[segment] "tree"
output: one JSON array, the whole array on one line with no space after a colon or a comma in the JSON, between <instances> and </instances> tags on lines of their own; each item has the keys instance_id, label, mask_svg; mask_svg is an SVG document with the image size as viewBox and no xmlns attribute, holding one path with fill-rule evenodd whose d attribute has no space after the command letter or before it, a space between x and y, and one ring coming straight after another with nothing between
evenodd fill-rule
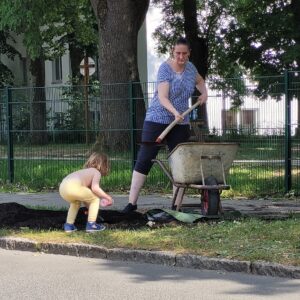
<instances>
[{"instance_id":1,"label":"tree","mask_svg":"<svg viewBox=\"0 0 300 300\"><path fill-rule=\"evenodd\" d=\"M231 57L234 57L236 60L258 84L254 93L263 100L270 95L278 100L284 92L284 80L283 76L273 76L275 74L283 74L284 70L294 71L299 70L300 66L300 2L297 0L263 0L259 2L252 8L252 1L233 1L231 8L232 21L228 30L224 30L224 37L225 43L233 44L230 50ZM290 73L292 84L299 84L299 76L295 73ZM299 104L299 94L293 94L293 89L290 89L289 94L297 99ZM298 105L298 124L300 119L300 105ZM300 134L299 125L296 134ZM271 76L266 81L265 76Z\"/></svg>"},{"instance_id":2,"label":"tree","mask_svg":"<svg viewBox=\"0 0 300 300\"><path fill-rule=\"evenodd\" d=\"M182 3L183 8L184 24L184 28L185 34L187 38L190 42L192 51L191 52L190 60L194 63L200 75L205 79L207 75L208 67L208 42L206 38L200 36L198 28L199 28L197 16L197 0L183 0ZM202 129L208 129L208 123L207 108L206 103L202 105L201 110L197 110L198 114L197 118L201 121L200 125L195 125ZM198 96L199 92L196 90L193 96Z\"/></svg>"},{"instance_id":3,"label":"tree","mask_svg":"<svg viewBox=\"0 0 300 300\"><path fill-rule=\"evenodd\" d=\"M165 1L161 0L154 0L153 3L161 7L164 15L164 21L155 31L154 36L159 42L158 51L161 53L171 52L171 47L179 36L186 36L190 43L192 48L190 59L197 69L200 75L205 79L208 74L209 57L208 54L208 32L211 28L208 29L204 22L200 23L198 20L198 9L204 9L203 3L199 3L199 1L193 0L185 0L175 1L169 0ZM198 120L202 123L201 128L208 128L207 108L205 103L198 112ZM194 96L199 95L196 90Z\"/></svg>"},{"instance_id":4,"label":"tree","mask_svg":"<svg viewBox=\"0 0 300 300\"><path fill-rule=\"evenodd\" d=\"M87 9L89 4L88 0L65 1L59 2L52 0L47 1L43 0L36 1L30 0L17 0L12 2L7 0L0 0L0 29L13 32L23 36L23 41L30 59L30 70L33 76L33 85L35 86L32 107L34 117L32 121L33 130L32 139L32 143L43 144L47 142L46 127L46 109L45 92L43 88L45 85L45 60L50 60L63 54L67 49L67 43L71 44L70 45L71 58L79 56L73 54L77 48L74 45L79 41L80 47L84 47L88 50L95 41L96 37L95 31L92 25L94 20L90 10ZM77 59L71 61L76 65L77 69L73 66L74 74L78 74Z\"/></svg>"},{"instance_id":5,"label":"tree","mask_svg":"<svg viewBox=\"0 0 300 300\"><path fill-rule=\"evenodd\" d=\"M136 0L117 0L113 1L103 0L90 0L98 22L99 40L99 65L101 66L99 72L99 78L101 85L101 96L103 100L101 108L101 129L107 129L111 131L103 136L103 143L110 144L114 149L127 147L129 140L129 136L117 129L130 128L130 105L129 100L130 82L140 82L137 61L137 41L138 33L144 21L149 4L149 0L140 1ZM134 83L133 96L136 100L134 104L137 118L136 123L139 129L144 118L145 108L142 94L141 85ZM111 86L112 83L118 83L118 85Z\"/></svg>"},{"instance_id":6,"label":"tree","mask_svg":"<svg viewBox=\"0 0 300 300\"><path fill-rule=\"evenodd\" d=\"M14 41L10 34L6 31L0 30L0 53L1 55L5 55L9 58L13 60L15 56L19 55L18 51L13 47L9 44L9 41ZM6 85L11 85L13 82L13 75L6 65L4 65L0 60L0 86L1 88Z\"/></svg>"},{"instance_id":7,"label":"tree","mask_svg":"<svg viewBox=\"0 0 300 300\"><path fill-rule=\"evenodd\" d=\"M53 49L57 49L56 53L64 53L67 49L66 45L68 45L68 49L70 54L70 59L72 74L72 78L80 77L80 70L79 65L84 56L84 55L92 57L96 56L98 52L98 46L97 48L98 38L97 23L89 0L68 0L70 1L65 1L55 4L58 6L53 18L50 20L51 24L48 24L48 34L46 30L45 39L51 43L49 45L49 49L53 54ZM55 35L54 39L52 39L51 31L55 30Z\"/></svg>"},{"instance_id":8,"label":"tree","mask_svg":"<svg viewBox=\"0 0 300 300\"><path fill-rule=\"evenodd\" d=\"M10 1L2 0L0 3L0 24L2 30L12 31L18 34L24 34L24 43L31 59L31 72L34 78L35 87L43 87L45 83L44 66L44 52L42 46L42 38L40 26L43 15L43 10L39 1L34 8L30 7L31 1L24 2L20 1L14 1L12 4ZM32 123L34 131L32 138L32 142L35 143L42 144L46 142L47 138L45 133L46 125L46 107L44 90L36 89L34 94L32 108L34 117ZM37 131L41 131L41 133L37 133Z\"/></svg>"},{"instance_id":9,"label":"tree","mask_svg":"<svg viewBox=\"0 0 300 300\"><path fill-rule=\"evenodd\" d=\"M283 79L273 79L272 85L260 77L278 74L282 74L285 69L294 70L299 69L300 63L300 3L296 0L267 0L257 1L254 6L252 0L239 1L217 0L187 1L183 0L171 1L153 0L155 4L162 5L164 16L164 21L155 32L155 36L160 43L158 50L164 54L169 48L173 37L183 33L194 41L197 34L199 38L205 41L208 47L207 51L207 73L211 79L212 88L221 89L225 96L231 97L233 105L238 106L243 102L243 96L247 94L247 88L242 75L247 75L257 82L258 86L255 92L261 98L272 93L275 86L277 95L283 92ZM206 56L205 52L198 51L198 55L204 60ZM196 25L198 21L198 32L196 32ZM294 77L294 81L300 80ZM191 23L188 27L187 22ZM300 111L298 119L300 120Z\"/></svg>"}]
</instances>

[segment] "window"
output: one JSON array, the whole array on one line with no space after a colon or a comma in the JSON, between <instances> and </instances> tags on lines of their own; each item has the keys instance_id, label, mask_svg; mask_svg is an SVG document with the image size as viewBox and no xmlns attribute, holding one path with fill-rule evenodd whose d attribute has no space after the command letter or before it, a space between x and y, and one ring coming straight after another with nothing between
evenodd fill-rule
<instances>
[{"instance_id":1,"label":"window","mask_svg":"<svg viewBox=\"0 0 300 300\"><path fill-rule=\"evenodd\" d=\"M52 80L54 83L58 83L62 82L62 60L60 56L52 61Z\"/></svg>"},{"instance_id":2,"label":"window","mask_svg":"<svg viewBox=\"0 0 300 300\"><path fill-rule=\"evenodd\" d=\"M238 118L237 111L233 110L222 110L222 128L224 132L225 133L229 132L233 130L237 130L238 126Z\"/></svg>"},{"instance_id":3,"label":"window","mask_svg":"<svg viewBox=\"0 0 300 300\"><path fill-rule=\"evenodd\" d=\"M257 127L257 110L255 109L242 109L238 111L236 110L222 110L222 125L223 133L230 133L237 132L247 134L253 133L254 132L256 127Z\"/></svg>"},{"instance_id":4,"label":"window","mask_svg":"<svg viewBox=\"0 0 300 300\"><path fill-rule=\"evenodd\" d=\"M243 109L241 112L241 121L242 127L247 129L251 129L256 126L256 111L252 109Z\"/></svg>"}]
</instances>

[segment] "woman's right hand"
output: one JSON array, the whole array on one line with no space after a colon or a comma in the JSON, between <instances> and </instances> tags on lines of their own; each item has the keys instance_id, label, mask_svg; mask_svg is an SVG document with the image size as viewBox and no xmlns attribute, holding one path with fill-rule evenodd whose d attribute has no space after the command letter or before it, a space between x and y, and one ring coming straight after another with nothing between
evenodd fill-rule
<instances>
[{"instance_id":1,"label":"woman's right hand","mask_svg":"<svg viewBox=\"0 0 300 300\"><path fill-rule=\"evenodd\" d=\"M176 119L179 123L183 121L184 119L184 117L180 114L177 112L173 115L175 116L175 121Z\"/></svg>"}]
</instances>

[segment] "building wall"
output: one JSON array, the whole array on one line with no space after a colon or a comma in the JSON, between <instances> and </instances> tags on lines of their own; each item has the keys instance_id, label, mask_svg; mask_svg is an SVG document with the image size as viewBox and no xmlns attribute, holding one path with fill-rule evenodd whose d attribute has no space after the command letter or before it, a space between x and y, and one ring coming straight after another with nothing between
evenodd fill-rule
<instances>
[{"instance_id":1,"label":"building wall","mask_svg":"<svg viewBox=\"0 0 300 300\"><path fill-rule=\"evenodd\" d=\"M30 71L29 73L30 60L27 56L25 47L22 42L22 35L15 35L14 38L16 42L11 44L21 53L22 58L20 59L17 55L13 60L9 59L6 55L0 55L1 62L3 63L11 70L15 77L14 86L31 86L32 81ZM65 54L61 57L62 67L62 81L55 81L53 74L53 62L49 60L45 62L45 86L55 86L65 84L69 81L69 76L71 73L71 71L69 54L68 49ZM138 37L138 65L141 82L148 82L147 63L147 44L146 25L145 21L139 32Z\"/></svg>"},{"instance_id":2,"label":"building wall","mask_svg":"<svg viewBox=\"0 0 300 300\"><path fill-rule=\"evenodd\" d=\"M19 56L15 56L13 60L9 59L6 55L0 55L1 62L9 68L12 72L14 76L15 84L17 86L26 86L30 84L31 80L31 76L29 71L29 67L30 63L29 59L27 56L26 49L23 45L22 41L23 37L19 35L12 34L13 39L14 37L15 42L10 41L10 44L15 47L20 54L21 58Z\"/></svg>"}]
</instances>

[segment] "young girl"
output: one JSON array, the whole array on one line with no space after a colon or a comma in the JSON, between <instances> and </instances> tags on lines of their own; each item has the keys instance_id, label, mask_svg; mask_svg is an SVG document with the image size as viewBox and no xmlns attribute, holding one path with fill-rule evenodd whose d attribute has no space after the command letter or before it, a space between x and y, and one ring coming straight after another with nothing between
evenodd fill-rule
<instances>
[{"instance_id":1,"label":"young girl","mask_svg":"<svg viewBox=\"0 0 300 300\"><path fill-rule=\"evenodd\" d=\"M73 232L78 229L73 225L82 202L89 207L88 214L88 221L86 225L86 232L95 232L104 230L105 226L102 224L97 224L96 221L98 214L100 202L99 198L103 198L109 203L106 205L112 205L113 201L112 197L106 193L100 188L99 183L102 176L106 176L109 171L108 159L106 155L93 152L85 164L83 169L74 172L65 177L61 183L59 189L60 194L63 199L70 203L66 222L64 225L65 232Z\"/></svg>"}]
</instances>

